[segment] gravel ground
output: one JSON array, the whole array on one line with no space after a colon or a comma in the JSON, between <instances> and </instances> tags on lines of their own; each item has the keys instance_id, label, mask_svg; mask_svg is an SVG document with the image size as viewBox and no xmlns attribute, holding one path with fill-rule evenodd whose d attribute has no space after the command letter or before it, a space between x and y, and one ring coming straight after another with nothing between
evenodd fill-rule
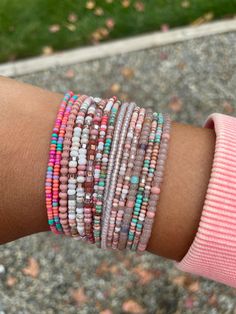
<instances>
[{"instance_id":1,"label":"gravel ground","mask_svg":"<svg viewBox=\"0 0 236 314\"><path fill-rule=\"evenodd\" d=\"M138 256L132 253L104 252L77 242L45 233L25 238L1 247L0 262L0 313L99 313L103 314L120 313L174 314L185 313L223 313L236 313L236 290L214 282L179 272L171 262L149 254ZM64 92L68 88L93 95L104 96L115 94L124 99L131 99L144 106L150 105L157 110L169 111L174 119L187 123L202 124L208 114L215 111L234 114L236 107L236 33L229 33L148 50L116 56L107 59L60 68L16 78L51 90Z\"/></svg>"}]
</instances>

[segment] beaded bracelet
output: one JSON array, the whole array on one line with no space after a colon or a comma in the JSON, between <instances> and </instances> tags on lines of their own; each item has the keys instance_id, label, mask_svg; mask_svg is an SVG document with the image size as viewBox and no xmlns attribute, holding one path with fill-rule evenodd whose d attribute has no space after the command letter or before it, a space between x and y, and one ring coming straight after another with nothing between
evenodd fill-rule
<instances>
[{"instance_id":1,"label":"beaded bracelet","mask_svg":"<svg viewBox=\"0 0 236 314\"><path fill-rule=\"evenodd\" d=\"M104 108L106 104L106 100L101 100L95 97L94 101L96 105L93 120L92 119L90 134L91 134L88 145L87 158L86 177L84 185L85 189L85 200L84 205L85 217L88 221L85 221L85 233L87 238L90 243L94 243L93 231L92 229L93 215L92 210L93 206L94 180L94 164L97 144L100 125Z\"/></svg>"},{"instance_id":2,"label":"beaded bracelet","mask_svg":"<svg viewBox=\"0 0 236 314\"><path fill-rule=\"evenodd\" d=\"M111 247L112 243L112 240L114 236L115 230L119 232L119 227L117 227L117 220L120 221L117 218L117 214L120 201L123 206L124 206L124 204L120 198L122 191L126 188L123 185L125 173L126 173L128 160L131 147L132 139L133 139L135 126L137 121L140 109L137 105L133 112L129 126L126 139L123 150L123 154L122 159L120 163L120 167L116 186L115 193L113 200L111 212L109 224L109 227L107 239L107 247Z\"/></svg>"},{"instance_id":3,"label":"beaded bracelet","mask_svg":"<svg viewBox=\"0 0 236 314\"><path fill-rule=\"evenodd\" d=\"M160 187L163 180L165 160L167 156L171 122L168 114L155 113L150 109L139 108L135 103L122 103L115 97L110 98L109 100L77 95L67 92L60 105L51 140L45 184L46 205L48 216L48 222L52 231L57 234L62 233L75 239L83 239L102 248L127 249L142 252L146 249L151 233L160 194Z\"/></svg>"},{"instance_id":4,"label":"beaded bracelet","mask_svg":"<svg viewBox=\"0 0 236 314\"><path fill-rule=\"evenodd\" d=\"M58 148L58 140L60 129L64 115L65 110L68 102L73 95L74 94L70 91L65 94L65 95L60 105L60 106L56 119L52 134L50 146L49 157L47 168L45 184L45 190L46 206L48 218L48 223L52 231L57 234L58 232L56 225L57 220L54 220L54 218L53 207L58 206L58 199L57 197L54 203L53 186L53 180L57 179L54 174L54 167L56 158L56 152Z\"/></svg>"},{"instance_id":5,"label":"beaded bracelet","mask_svg":"<svg viewBox=\"0 0 236 314\"><path fill-rule=\"evenodd\" d=\"M122 220L124 213L125 208L125 204L129 190L130 186L130 179L135 162L136 153L138 145L139 138L141 133L143 123L145 115L145 109L141 108L139 112L138 118L137 122L135 126L134 136L133 137L128 160L127 167L125 174L123 188L121 193L120 200L118 206L116 220L116 224L115 231L113 235L113 239L112 246L113 249L117 249Z\"/></svg>"},{"instance_id":6,"label":"beaded bracelet","mask_svg":"<svg viewBox=\"0 0 236 314\"><path fill-rule=\"evenodd\" d=\"M154 175L148 207L143 229L139 243L137 249L139 252L143 252L146 248L150 237L157 207L157 205L160 195L160 186L163 181L164 172L164 168L166 157L167 159L168 144L170 137L170 123L171 123L169 115L164 115L164 119L163 134L158 133L157 138L161 137L160 148L157 161L157 166Z\"/></svg>"},{"instance_id":7,"label":"beaded bracelet","mask_svg":"<svg viewBox=\"0 0 236 314\"><path fill-rule=\"evenodd\" d=\"M142 227L146 214L146 206L148 198L144 194L144 190L150 190L151 186L147 183L147 176L149 168L151 161L151 157L157 124L156 117L156 113L153 113L153 119L150 130L147 147L145 154L144 159L141 176L140 177L139 185L136 197L133 214L132 215L131 224L132 228L130 228L126 248L130 249L135 250L138 240L137 242L138 237L141 233Z\"/></svg>"},{"instance_id":8,"label":"beaded bracelet","mask_svg":"<svg viewBox=\"0 0 236 314\"><path fill-rule=\"evenodd\" d=\"M96 209L95 219L97 219L97 223L95 232L96 232L94 235L97 246L100 246L101 236L101 231L103 216L104 215L103 204L105 198L104 196L106 183L107 177L107 166L108 164L111 147L112 140L115 127L116 117L119 110L120 105L121 105L120 101L116 100L114 100L116 101L109 104L107 104L108 109L110 109L110 114L104 147L102 158L101 168L98 186L97 198ZM112 106L111 108L109 107Z\"/></svg>"},{"instance_id":9,"label":"beaded bracelet","mask_svg":"<svg viewBox=\"0 0 236 314\"><path fill-rule=\"evenodd\" d=\"M120 114L118 118L116 131L114 135L113 148L114 146L114 155L116 155L116 159L112 171L112 178L110 183L109 184L109 193L107 196L105 211L105 216L103 224L102 237L102 248L106 248L106 244L107 238L108 233L109 221L112 222L112 218L110 214L112 205L112 201L114 197L115 188L118 172L119 170L120 160L122 156L122 152L128 128L131 118L134 109L136 105L134 103L128 104L129 103L124 103L122 108L121 109ZM124 112L126 112L126 114L122 120L121 116L123 112L122 110L124 107ZM119 141L118 143L117 141L117 150L116 147L116 134L118 135ZM121 133L120 132L119 125L119 121L121 126L123 121L123 125ZM112 156L113 150L111 153L111 161L113 156L113 154ZM110 164L110 160L109 158L109 162ZM113 223L115 222L114 220Z\"/></svg>"},{"instance_id":10,"label":"beaded bracelet","mask_svg":"<svg viewBox=\"0 0 236 314\"><path fill-rule=\"evenodd\" d=\"M99 185L98 187L101 171L101 164L106 136L108 120L109 114L113 105L115 101L115 98L112 98L107 101L105 101L105 107L102 114L101 122L100 127L98 131L98 139L95 156L94 175L94 184L93 203L93 207L92 211L93 215L93 238L95 243L100 243L100 226L102 207L102 203L99 199L98 195L98 191Z\"/></svg>"},{"instance_id":11,"label":"beaded bracelet","mask_svg":"<svg viewBox=\"0 0 236 314\"><path fill-rule=\"evenodd\" d=\"M73 104L70 113L65 131L65 138L64 138L62 154L60 174L60 198L59 205L60 203L59 212L60 223L65 234L69 236L71 235L70 227L68 222L67 207L68 203L67 196L67 187L71 188L72 184L74 184L75 179L71 177L69 166L69 164L71 168L71 161L69 158L70 150L72 142L72 138L74 126L77 114L82 102L86 96L79 96ZM69 204L71 207L71 200L69 200Z\"/></svg>"},{"instance_id":12,"label":"beaded bracelet","mask_svg":"<svg viewBox=\"0 0 236 314\"><path fill-rule=\"evenodd\" d=\"M131 224L132 214L134 207L135 203L135 199L138 187L140 174L143 164L145 152L147 145L147 136L149 136L151 123L152 123L153 113L151 109L147 109L146 114L144 120L144 124L141 132L134 168L130 180L130 188L129 193L127 198L126 207L121 226L120 236L119 240L118 247L121 250L125 249L127 242L129 233L129 229L133 227Z\"/></svg>"},{"instance_id":13,"label":"beaded bracelet","mask_svg":"<svg viewBox=\"0 0 236 314\"><path fill-rule=\"evenodd\" d=\"M77 226L76 215L77 207L76 209L77 202L76 197L77 187L77 183L78 179L77 172L79 152L80 142L81 130L80 128L83 123L83 115L85 115L84 110L85 112L91 101L90 97L84 97L81 105L77 115L73 131L72 139L72 143L70 149L69 173L69 178L68 182L69 182L67 191L68 205L68 220L71 232L71 236L78 239L79 235Z\"/></svg>"},{"instance_id":14,"label":"beaded bracelet","mask_svg":"<svg viewBox=\"0 0 236 314\"><path fill-rule=\"evenodd\" d=\"M110 214L110 208L112 200L114 193L114 186L117 174L116 157L120 158L120 153L118 156L118 146L120 134L122 128L123 120L124 120L126 111L128 107L128 103L125 103L121 105L120 111L118 115L112 142L111 150L109 158L107 173L105 190L104 197L104 201L102 221L102 233L101 246L102 248L106 248L106 240L108 228L108 222ZM122 133L122 141L121 145L123 145L123 142L124 136Z\"/></svg>"},{"instance_id":15,"label":"beaded bracelet","mask_svg":"<svg viewBox=\"0 0 236 314\"><path fill-rule=\"evenodd\" d=\"M80 206L83 207L83 216L84 228L82 232L81 233L82 236L85 236L85 239L88 240L87 236L90 223L92 220L92 216L89 208L86 207L86 197L88 197L88 195L86 195L86 179L87 173L86 175L88 160L88 150L90 131L91 125L96 109L96 105L94 101L95 100L92 100L88 108L86 118L85 116L84 124L81 136L81 147L79 148L78 167L78 174L80 171L80 176L84 176L80 186L83 191L84 196L81 202L80 201Z\"/></svg>"},{"instance_id":16,"label":"beaded bracelet","mask_svg":"<svg viewBox=\"0 0 236 314\"><path fill-rule=\"evenodd\" d=\"M156 159L158 155L160 135L161 135L162 126L161 121L162 123L163 118L162 114L154 113L154 119L150 136L150 145L152 146L150 154L147 156L145 156L146 162L144 165L146 176L145 184L143 194L141 206L141 210L138 217L138 221L136 225L135 234L131 249L136 251L142 231L143 226L147 211L148 202L150 194L152 182L156 165Z\"/></svg>"}]
</instances>

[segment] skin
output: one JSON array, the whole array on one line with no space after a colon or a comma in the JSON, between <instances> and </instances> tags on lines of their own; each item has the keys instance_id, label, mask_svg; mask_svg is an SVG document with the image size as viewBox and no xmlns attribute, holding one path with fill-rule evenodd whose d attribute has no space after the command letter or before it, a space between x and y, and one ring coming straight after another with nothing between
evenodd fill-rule
<instances>
[{"instance_id":1,"label":"skin","mask_svg":"<svg viewBox=\"0 0 236 314\"><path fill-rule=\"evenodd\" d=\"M0 243L3 244L28 235L49 230L44 197L44 181L49 149L49 141L57 112L63 95L51 92L26 84L2 77L0 81L0 105L1 109L0 122L0 212ZM211 170L214 152L215 134L213 130L172 122L171 138L163 183L161 189L161 195L150 240L148 244L148 251L177 261L181 260L188 250L197 231Z\"/></svg>"}]
</instances>

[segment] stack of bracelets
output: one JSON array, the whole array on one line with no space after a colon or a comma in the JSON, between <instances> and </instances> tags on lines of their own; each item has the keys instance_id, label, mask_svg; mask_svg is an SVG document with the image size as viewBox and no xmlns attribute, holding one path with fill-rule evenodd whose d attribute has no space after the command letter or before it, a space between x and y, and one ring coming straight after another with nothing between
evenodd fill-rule
<instances>
[{"instance_id":1,"label":"stack of bracelets","mask_svg":"<svg viewBox=\"0 0 236 314\"><path fill-rule=\"evenodd\" d=\"M163 180L165 161L167 157L168 146L170 135L171 121L168 114L156 113L149 109L141 108L134 103L121 102L115 97L108 99L95 98L84 95L75 95L71 92L67 92L64 97L59 109L52 135L45 183L46 205L48 217L48 222L52 231L57 234L64 234L75 239L83 239L102 248L110 248L122 250L127 248L139 252L145 251L150 237L160 194L160 188Z\"/></svg>"}]
</instances>

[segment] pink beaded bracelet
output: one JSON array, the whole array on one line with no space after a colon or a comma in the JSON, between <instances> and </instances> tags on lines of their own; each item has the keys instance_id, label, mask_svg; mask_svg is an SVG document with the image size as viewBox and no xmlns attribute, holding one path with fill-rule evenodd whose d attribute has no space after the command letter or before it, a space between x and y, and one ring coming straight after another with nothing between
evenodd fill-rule
<instances>
[{"instance_id":1,"label":"pink beaded bracelet","mask_svg":"<svg viewBox=\"0 0 236 314\"><path fill-rule=\"evenodd\" d=\"M55 181L52 180L58 179L59 173L54 175L54 168L56 159L56 155L57 149L61 147L57 145L60 129L66 108L68 102L73 95L73 92L67 92L64 97L62 101L57 115L55 124L53 130L50 146L49 157L46 175L45 186L46 207L47 211L48 218L48 222L51 229L54 233L59 233L56 226L58 223L59 217L54 216L53 207L58 206L58 199L56 198L54 203L53 186L53 182L55 185Z\"/></svg>"},{"instance_id":2,"label":"pink beaded bracelet","mask_svg":"<svg viewBox=\"0 0 236 314\"><path fill-rule=\"evenodd\" d=\"M109 222L115 224L115 221L113 217L111 217L111 211L112 203L114 196L115 192L115 188L118 174L120 162L122 156L122 152L125 141L126 135L133 111L136 106L134 103L128 104L129 103L124 103L121 109L120 114L118 118L116 131L118 131L114 135L113 147L116 148L116 134L118 134L119 143L117 140L117 148L113 154L117 156L112 171L112 176L111 181L109 184L109 192L107 195L107 200L105 210L105 216L103 224L102 237L102 248L106 248L106 245L109 228ZM121 132L118 126L119 121L123 126ZM121 116L123 107L125 114L122 120ZM111 160L112 156L113 151L111 153ZM109 161L110 164L110 158Z\"/></svg>"},{"instance_id":3,"label":"pink beaded bracelet","mask_svg":"<svg viewBox=\"0 0 236 314\"><path fill-rule=\"evenodd\" d=\"M130 153L131 145L134 134L135 127L138 117L140 109L137 105L133 112L127 133L126 139L125 141L122 156L123 154L120 164L119 172L116 186L115 193L113 200L111 212L109 224L109 227L107 239L107 247L111 247L113 238L114 238L115 232L118 231L119 233L119 228L117 225L117 220L120 221L117 218L119 204L121 195L122 194L122 190L126 188L123 185L124 179L127 168L127 165ZM122 203L123 205L124 207L124 203Z\"/></svg>"},{"instance_id":4,"label":"pink beaded bracelet","mask_svg":"<svg viewBox=\"0 0 236 314\"><path fill-rule=\"evenodd\" d=\"M63 146L60 174L60 198L59 205L60 203L59 212L60 222L65 235L71 236L71 232L68 220L67 205L68 207L67 190L69 186L70 188L72 184L75 184L75 179L70 172L71 165L70 152L71 147L72 143L72 138L75 122L80 106L87 96L79 96L73 104L71 110L70 114L68 118Z\"/></svg>"},{"instance_id":5,"label":"pink beaded bracelet","mask_svg":"<svg viewBox=\"0 0 236 314\"><path fill-rule=\"evenodd\" d=\"M147 136L149 136L151 123L152 123L153 113L151 109L147 109L146 114L144 120L144 124L141 133L138 146L135 163L130 180L130 184L131 183L125 207L125 211L122 222L119 240L118 248L121 250L125 249L127 242L129 234L129 230L133 227L131 219L132 219L132 215L134 208L136 195L138 187L141 171L143 164L146 149L147 145Z\"/></svg>"},{"instance_id":6,"label":"pink beaded bracelet","mask_svg":"<svg viewBox=\"0 0 236 314\"><path fill-rule=\"evenodd\" d=\"M98 246L100 246L102 221L104 216L103 204L104 202L105 196L104 196L107 178L107 167L109 159L112 140L118 111L120 107L121 103L115 99L114 98L115 102L109 102L111 103L106 105L110 110L110 114L104 147L103 153L102 156L101 169L99 178L97 196L96 211L94 224L96 224L96 229L94 232L95 242L96 242Z\"/></svg>"},{"instance_id":7,"label":"pink beaded bracelet","mask_svg":"<svg viewBox=\"0 0 236 314\"><path fill-rule=\"evenodd\" d=\"M160 147L157 162L157 166L155 171L152 185L151 192L148 205L147 212L140 240L137 249L140 253L141 252L145 251L148 243L148 241L151 235L152 227L154 221L155 215L157 209L157 205L160 195L160 191L161 183L163 182L164 170L165 161L167 157L168 148L168 144L170 137L170 118L168 115L164 115L164 119L163 134L157 134L158 141L161 136Z\"/></svg>"},{"instance_id":8,"label":"pink beaded bracelet","mask_svg":"<svg viewBox=\"0 0 236 314\"><path fill-rule=\"evenodd\" d=\"M132 225L133 223L133 227L129 232L129 237L126 248L133 249L131 250L136 250L140 237L142 231L142 227L146 216L146 209L148 202L149 194L144 192L149 192L151 189L150 181L152 181L148 179L153 177L152 174L151 168L153 164L153 160L151 159L152 155L155 136L157 125L156 115L157 114L153 113L153 118L154 118L152 122L148 140L147 148L145 154L144 161L139 183L138 191L136 197L134 209L131 221Z\"/></svg>"},{"instance_id":9,"label":"pink beaded bracelet","mask_svg":"<svg viewBox=\"0 0 236 314\"><path fill-rule=\"evenodd\" d=\"M85 189L85 205L84 207L85 215L88 220L85 224L85 233L87 238L90 243L94 243L93 230L92 225L93 219L93 215L92 211L93 207L94 180L94 171L95 159L96 149L98 142L98 138L100 125L104 108L107 102L106 100L94 99L96 104L95 111L91 125L91 129L90 134L91 134L88 145L87 156L86 178L84 183Z\"/></svg>"},{"instance_id":10,"label":"pink beaded bracelet","mask_svg":"<svg viewBox=\"0 0 236 314\"><path fill-rule=\"evenodd\" d=\"M105 190L104 197L103 207L102 226L101 248L106 248L106 240L108 228L108 224L110 213L110 209L112 200L114 193L114 186L117 174L116 160L116 156L117 154L119 159L120 158L120 154L118 155L117 153L120 134L123 122L128 105L128 103L125 103L121 105L121 106L119 114L117 118L117 120L113 137L112 145L111 150L109 157L107 173ZM123 138L122 136L122 140L123 142Z\"/></svg>"},{"instance_id":11,"label":"pink beaded bracelet","mask_svg":"<svg viewBox=\"0 0 236 314\"><path fill-rule=\"evenodd\" d=\"M122 220L124 213L125 209L125 205L129 191L130 185L130 180L132 172L135 162L136 152L138 147L138 143L142 128L146 110L142 107L139 112L138 118L137 122L135 126L134 134L131 145L127 167L125 174L123 187L117 210L116 224L115 231L113 237L112 247L113 249L117 249Z\"/></svg>"}]
</instances>

